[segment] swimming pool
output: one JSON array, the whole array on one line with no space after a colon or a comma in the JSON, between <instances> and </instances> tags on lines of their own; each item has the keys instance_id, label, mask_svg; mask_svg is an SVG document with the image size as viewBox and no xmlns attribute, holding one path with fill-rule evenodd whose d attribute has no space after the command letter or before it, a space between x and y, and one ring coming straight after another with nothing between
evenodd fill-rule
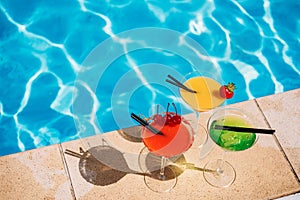
<instances>
[{"instance_id":1,"label":"swimming pool","mask_svg":"<svg viewBox=\"0 0 300 200\"><path fill-rule=\"evenodd\" d=\"M257 1L249 0L209 0L205 1L175 0L164 1L112 0L103 1L95 0L86 1L82 0L74 1L65 0L45 1L31 0L21 3L16 0L3 0L0 4L0 70L1 74L0 89L0 156L71 140L132 125L127 115L129 111L146 114L145 110L153 103L153 99L161 104L174 100L178 91L164 82L167 72L181 76L195 69L204 73L208 71L217 76L225 82L235 82L238 88L233 99L226 102L229 104L294 89L300 87L300 12L300 3L296 1L272 0Z\"/></svg>"}]
</instances>

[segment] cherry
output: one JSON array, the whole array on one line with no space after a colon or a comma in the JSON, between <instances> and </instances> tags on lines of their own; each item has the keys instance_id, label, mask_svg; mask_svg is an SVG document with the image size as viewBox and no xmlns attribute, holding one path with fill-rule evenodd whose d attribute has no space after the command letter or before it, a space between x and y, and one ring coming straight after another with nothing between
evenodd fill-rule
<instances>
[{"instance_id":1,"label":"cherry","mask_svg":"<svg viewBox=\"0 0 300 200\"><path fill-rule=\"evenodd\" d=\"M168 125L173 125L173 118L171 114L167 113L165 117L165 123Z\"/></svg>"},{"instance_id":2,"label":"cherry","mask_svg":"<svg viewBox=\"0 0 300 200\"><path fill-rule=\"evenodd\" d=\"M171 113L167 110L169 110L170 103L168 103L165 116L164 115L165 124L168 125L172 125L173 124L172 117Z\"/></svg>"},{"instance_id":3,"label":"cherry","mask_svg":"<svg viewBox=\"0 0 300 200\"><path fill-rule=\"evenodd\" d=\"M163 125L164 123L164 119L162 115L158 114L157 114L155 115L154 115L153 119L155 123L160 124L158 125Z\"/></svg>"},{"instance_id":4,"label":"cherry","mask_svg":"<svg viewBox=\"0 0 300 200\"><path fill-rule=\"evenodd\" d=\"M179 114L178 116L177 109L174 103L172 103L172 107L173 106L175 110L175 114L174 112L169 112L169 108L170 104L169 102L168 104L166 113L164 117L165 123L167 125L174 126L172 125L180 124L182 120L182 118Z\"/></svg>"},{"instance_id":5,"label":"cherry","mask_svg":"<svg viewBox=\"0 0 300 200\"><path fill-rule=\"evenodd\" d=\"M180 124L182 119L182 118L179 114L178 116L177 109L174 103L172 103L173 106L175 110L176 113L173 117L172 115L172 120L174 124Z\"/></svg>"},{"instance_id":6,"label":"cherry","mask_svg":"<svg viewBox=\"0 0 300 200\"><path fill-rule=\"evenodd\" d=\"M159 125L163 125L165 120L162 115L158 114L159 112L159 105L157 105L157 108L156 113L153 117L154 124L155 123L157 123Z\"/></svg>"},{"instance_id":7,"label":"cherry","mask_svg":"<svg viewBox=\"0 0 300 200\"><path fill-rule=\"evenodd\" d=\"M177 115L176 115L172 117L172 120L174 124L180 124L181 122L181 116Z\"/></svg>"}]
</instances>

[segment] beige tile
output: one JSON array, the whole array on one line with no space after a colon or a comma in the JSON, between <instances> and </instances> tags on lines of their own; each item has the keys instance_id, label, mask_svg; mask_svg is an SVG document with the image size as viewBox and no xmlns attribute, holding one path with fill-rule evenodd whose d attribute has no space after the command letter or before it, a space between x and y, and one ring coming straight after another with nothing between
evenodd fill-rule
<instances>
[{"instance_id":1,"label":"beige tile","mask_svg":"<svg viewBox=\"0 0 300 200\"><path fill-rule=\"evenodd\" d=\"M287 196L276 199L278 200L299 200L300 198L300 193L295 193L297 194L294 194Z\"/></svg>"},{"instance_id":2,"label":"beige tile","mask_svg":"<svg viewBox=\"0 0 300 200\"><path fill-rule=\"evenodd\" d=\"M217 147L202 147L211 150L203 160L199 160L199 149L193 148L183 156L186 162L193 162L198 168L197 170L191 169L182 169L175 189L168 193L162 194L154 193L145 186L143 181L143 177L138 168L138 154L143 146L141 142L127 140L116 132L110 132L104 139L99 136L88 138L89 141L83 140L74 141L62 144L63 148L79 153L79 147L98 149L98 158L103 159L107 162L106 157L111 158L112 162L107 165L94 159L90 154L86 153L78 157L67 155L65 156L75 193L76 199L181 199L266 199L279 197L300 191L300 187L288 163L279 148L273 136L261 136L256 145L252 148L242 152L231 152L226 154L225 158L233 165L236 170L237 175L235 183L231 187L224 189L214 188L205 182L201 169L209 160L223 157L223 151ZM246 109L254 115L256 120L261 127L268 127L263 116L254 101L246 101L232 106ZM204 126L210 114L211 113L201 113L201 122Z\"/></svg>"},{"instance_id":3,"label":"beige tile","mask_svg":"<svg viewBox=\"0 0 300 200\"><path fill-rule=\"evenodd\" d=\"M229 188L223 191L217 199L229 199L234 197L234 199L262 199L273 198L282 196L293 193L300 190L299 184L293 174L287 161L282 153L281 153L274 136L264 135L260 135L256 145L250 149L240 152L229 152L225 155L225 159L229 161L236 169L237 177L235 183ZM227 106L230 107L236 107L248 111L255 120L256 125L260 127L268 127L263 116L257 106L254 100L249 101ZM214 157L222 157L222 154L217 146L201 163L204 163Z\"/></svg>"},{"instance_id":4,"label":"beige tile","mask_svg":"<svg viewBox=\"0 0 300 200\"><path fill-rule=\"evenodd\" d=\"M276 129L276 135L286 154L298 176L300 179L300 89L299 89L279 94L257 99L257 101L267 120L272 128Z\"/></svg>"},{"instance_id":5,"label":"beige tile","mask_svg":"<svg viewBox=\"0 0 300 200\"><path fill-rule=\"evenodd\" d=\"M50 199L56 199L67 200L72 199L70 182L66 174L57 144L49 147L42 148L2 157L0 159L0 193L1 199Z\"/></svg>"}]
</instances>

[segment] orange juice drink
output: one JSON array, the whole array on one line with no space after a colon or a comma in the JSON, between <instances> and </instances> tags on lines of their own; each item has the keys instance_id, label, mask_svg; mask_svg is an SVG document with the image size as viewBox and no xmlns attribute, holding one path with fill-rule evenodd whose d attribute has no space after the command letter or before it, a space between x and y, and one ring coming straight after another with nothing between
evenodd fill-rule
<instances>
[{"instance_id":1,"label":"orange juice drink","mask_svg":"<svg viewBox=\"0 0 300 200\"><path fill-rule=\"evenodd\" d=\"M200 76L198 77L193 77L187 80L184 84L185 85L189 88L196 91L198 93L191 93L184 90L180 89L180 93L183 100L195 110L200 112L202 111L206 111L219 106L226 100L220 96L220 94L219 90L221 86L221 84L213 79L212 79L208 77Z\"/></svg>"},{"instance_id":2,"label":"orange juice drink","mask_svg":"<svg viewBox=\"0 0 300 200\"><path fill-rule=\"evenodd\" d=\"M151 124L151 125L156 128L161 130L160 131L164 133L164 135L153 134L152 132L145 128L143 129L142 134L143 141L145 145L149 150L151 152L157 155L166 157L170 157L178 155L183 153L190 148L194 140L194 136L193 135L186 126L181 123L181 124L172 125L172 126L164 124L165 125L161 126L156 124Z\"/></svg>"}]
</instances>

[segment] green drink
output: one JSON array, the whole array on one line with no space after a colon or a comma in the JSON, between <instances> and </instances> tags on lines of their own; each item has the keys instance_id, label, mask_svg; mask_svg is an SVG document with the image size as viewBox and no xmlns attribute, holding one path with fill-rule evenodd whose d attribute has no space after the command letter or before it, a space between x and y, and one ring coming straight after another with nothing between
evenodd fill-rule
<instances>
[{"instance_id":1,"label":"green drink","mask_svg":"<svg viewBox=\"0 0 300 200\"><path fill-rule=\"evenodd\" d=\"M219 119L216 120L211 123L209 131L210 136L215 143L223 148L227 150L236 151L241 151L250 148L255 142L256 138L256 134L254 133L237 132L233 131L225 130L219 130L212 128L216 125L229 126L247 127L251 127L250 123L248 122L244 119L240 117L234 116L229 116L231 115L227 116L223 116L223 118Z\"/></svg>"},{"instance_id":2,"label":"green drink","mask_svg":"<svg viewBox=\"0 0 300 200\"><path fill-rule=\"evenodd\" d=\"M229 150L233 152L241 151L249 148L253 146L259 137L255 133L247 132L239 132L233 131L225 127L238 127L251 128L253 123L255 127L255 119L252 115L242 110L234 108L223 108L221 109L217 109L211 116L208 121L207 126L210 138L214 142L219 146L226 150ZM204 167L204 172L203 174L206 181L210 184L216 187L228 187L235 181L236 173L232 165L228 162L222 159L216 159L208 162ZM223 125L224 129L221 129Z\"/></svg>"}]
</instances>

